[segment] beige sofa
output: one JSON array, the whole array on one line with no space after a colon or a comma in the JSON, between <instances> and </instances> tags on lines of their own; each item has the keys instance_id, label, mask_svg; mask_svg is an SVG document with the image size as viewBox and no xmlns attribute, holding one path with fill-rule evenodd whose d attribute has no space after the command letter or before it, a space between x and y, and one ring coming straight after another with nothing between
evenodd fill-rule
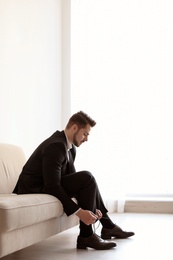
<instances>
[{"instance_id":1,"label":"beige sofa","mask_svg":"<svg viewBox=\"0 0 173 260\"><path fill-rule=\"evenodd\" d=\"M0 257L4 256L11 253L31 245L49 237L59 233L78 224L78 218L74 215L67 217L63 210L61 202L53 196L45 194L31 194L21 195L11 194L17 181L18 177L25 162L25 158L22 148L9 144L0 144Z\"/></svg>"}]
</instances>

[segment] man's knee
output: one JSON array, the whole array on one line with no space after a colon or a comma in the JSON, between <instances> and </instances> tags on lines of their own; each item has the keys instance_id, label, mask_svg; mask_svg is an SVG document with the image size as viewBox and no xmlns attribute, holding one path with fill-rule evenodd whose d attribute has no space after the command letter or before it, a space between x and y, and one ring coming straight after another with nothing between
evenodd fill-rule
<instances>
[{"instance_id":1,"label":"man's knee","mask_svg":"<svg viewBox=\"0 0 173 260\"><path fill-rule=\"evenodd\" d=\"M95 179L91 172L87 171L80 171L82 172L78 172L78 174L81 174L82 178L86 180L87 181L91 181L95 182Z\"/></svg>"}]
</instances>

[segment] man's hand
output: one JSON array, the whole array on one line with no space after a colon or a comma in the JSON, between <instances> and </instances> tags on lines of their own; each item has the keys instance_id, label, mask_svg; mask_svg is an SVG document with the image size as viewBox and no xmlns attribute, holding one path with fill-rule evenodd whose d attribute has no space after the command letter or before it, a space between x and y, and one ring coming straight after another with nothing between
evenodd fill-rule
<instances>
[{"instance_id":1,"label":"man's hand","mask_svg":"<svg viewBox=\"0 0 173 260\"><path fill-rule=\"evenodd\" d=\"M96 209L96 214L98 219L101 219L102 217L102 212L100 210Z\"/></svg>"},{"instance_id":2,"label":"man's hand","mask_svg":"<svg viewBox=\"0 0 173 260\"><path fill-rule=\"evenodd\" d=\"M80 209L76 214L79 218L84 224L89 225L95 223L95 221L100 217L97 217L101 214L100 213L97 215L92 212L88 210L86 210Z\"/></svg>"}]
</instances>

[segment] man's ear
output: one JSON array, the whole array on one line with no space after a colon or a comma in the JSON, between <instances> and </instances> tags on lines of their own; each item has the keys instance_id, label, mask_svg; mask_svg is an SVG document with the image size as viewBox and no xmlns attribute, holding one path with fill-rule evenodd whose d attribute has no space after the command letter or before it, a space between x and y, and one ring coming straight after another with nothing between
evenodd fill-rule
<instances>
[{"instance_id":1,"label":"man's ear","mask_svg":"<svg viewBox=\"0 0 173 260\"><path fill-rule=\"evenodd\" d=\"M77 124L75 124L72 126L73 132L75 132L79 129L78 128Z\"/></svg>"}]
</instances>

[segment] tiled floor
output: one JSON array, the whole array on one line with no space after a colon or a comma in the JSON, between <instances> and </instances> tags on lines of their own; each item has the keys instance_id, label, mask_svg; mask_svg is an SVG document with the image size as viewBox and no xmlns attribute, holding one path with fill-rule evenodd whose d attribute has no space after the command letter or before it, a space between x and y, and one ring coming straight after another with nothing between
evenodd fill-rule
<instances>
[{"instance_id":1,"label":"tiled floor","mask_svg":"<svg viewBox=\"0 0 173 260\"><path fill-rule=\"evenodd\" d=\"M117 244L117 247L113 249L104 251L99 251L91 249L85 250L76 250L76 238L78 234L78 227L76 227L57 235L27 248L2 258L2 260L49 260L47 259L56 260L93 260L97 259L114 260L112 259L121 260L173 260L173 214L148 214L122 213L120 214L111 214L111 218L120 226L125 230L131 230L135 232L135 236L124 240L115 240ZM101 226L96 230L99 235Z\"/></svg>"}]
</instances>

